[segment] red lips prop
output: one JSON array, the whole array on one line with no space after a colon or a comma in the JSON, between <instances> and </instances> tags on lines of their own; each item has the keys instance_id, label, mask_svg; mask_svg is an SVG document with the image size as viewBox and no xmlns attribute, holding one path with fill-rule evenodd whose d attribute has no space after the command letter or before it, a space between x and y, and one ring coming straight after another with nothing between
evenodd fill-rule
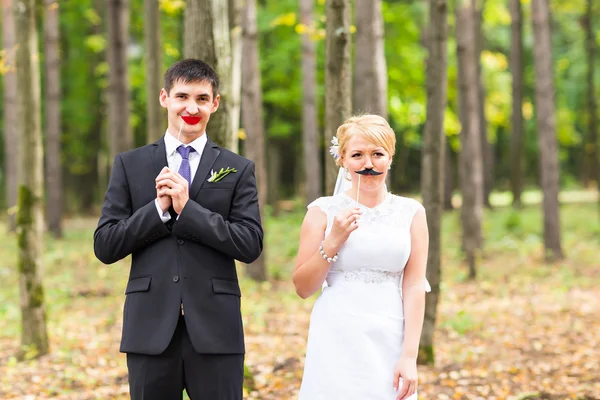
<instances>
[{"instance_id":1,"label":"red lips prop","mask_svg":"<svg viewBox=\"0 0 600 400\"><path fill-rule=\"evenodd\" d=\"M180 117L184 120L183 121L190 125L194 125L200 122L201 121L201 117L199 116L182 116Z\"/></svg>"}]
</instances>

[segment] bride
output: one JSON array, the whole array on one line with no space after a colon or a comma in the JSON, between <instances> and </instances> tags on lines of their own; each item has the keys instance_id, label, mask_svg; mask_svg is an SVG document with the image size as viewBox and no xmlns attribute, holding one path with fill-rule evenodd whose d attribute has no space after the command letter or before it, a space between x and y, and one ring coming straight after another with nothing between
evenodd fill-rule
<instances>
[{"instance_id":1,"label":"bride","mask_svg":"<svg viewBox=\"0 0 600 400\"><path fill-rule=\"evenodd\" d=\"M339 193L318 199L310 204L302 225L298 252L293 278L297 294L305 299L324 287L316 302L311 317L304 372L299 400L413 400L417 398L417 355L424 315L425 291L429 290L425 277L428 246L428 235L425 210L418 201L388 193L384 182L395 152L395 134L385 119L375 115L352 117L339 127L331 151L341 168L336 187Z\"/></svg>"}]
</instances>

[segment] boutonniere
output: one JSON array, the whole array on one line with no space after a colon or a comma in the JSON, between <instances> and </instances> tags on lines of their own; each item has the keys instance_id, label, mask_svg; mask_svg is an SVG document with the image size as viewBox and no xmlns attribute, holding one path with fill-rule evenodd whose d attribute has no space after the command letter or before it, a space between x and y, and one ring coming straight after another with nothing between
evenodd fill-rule
<instances>
[{"instance_id":1,"label":"boutonniere","mask_svg":"<svg viewBox=\"0 0 600 400\"><path fill-rule=\"evenodd\" d=\"M217 182L222 179L227 175L230 173L235 173L238 171L237 170L233 168L227 167L226 169L222 168L217 172L213 170L211 170L211 175L207 180L207 182L211 182L212 183Z\"/></svg>"}]
</instances>

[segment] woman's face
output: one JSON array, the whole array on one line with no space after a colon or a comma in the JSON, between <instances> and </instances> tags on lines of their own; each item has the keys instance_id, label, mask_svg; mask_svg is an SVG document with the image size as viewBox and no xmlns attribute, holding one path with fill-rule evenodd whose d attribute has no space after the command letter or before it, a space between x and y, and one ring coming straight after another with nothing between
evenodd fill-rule
<instances>
[{"instance_id":1,"label":"woman's face","mask_svg":"<svg viewBox=\"0 0 600 400\"><path fill-rule=\"evenodd\" d=\"M382 174L378 175L361 175L361 189L368 190L377 188L384 183L391 161L391 155L382 147L371 142L361 135L355 135L349 139L345 147L343 162L345 168L349 170L353 184L354 186L358 180L357 171L362 171L366 169L371 169Z\"/></svg>"}]
</instances>

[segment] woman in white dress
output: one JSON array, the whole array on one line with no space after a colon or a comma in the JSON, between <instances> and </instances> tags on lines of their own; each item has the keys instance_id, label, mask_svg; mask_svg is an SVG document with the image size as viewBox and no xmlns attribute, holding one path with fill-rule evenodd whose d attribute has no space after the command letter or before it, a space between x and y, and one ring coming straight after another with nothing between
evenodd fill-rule
<instances>
[{"instance_id":1,"label":"woman in white dress","mask_svg":"<svg viewBox=\"0 0 600 400\"><path fill-rule=\"evenodd\" d=\"M305 299L324 287L315 304L311 317L303 379L299 397L303 400L413 400L417 398L417 353L424 315L425 293L428 286L425 278L428 243L428 233L424 208L415 200L387 193L385 181L395 150L395 135L386 120L373 114L350 118L338 130L332 151L352 187L333 196L320 198L310 204L302 226L299 248L293 278L297 294Z\"/></svg>"}]
</instances>

